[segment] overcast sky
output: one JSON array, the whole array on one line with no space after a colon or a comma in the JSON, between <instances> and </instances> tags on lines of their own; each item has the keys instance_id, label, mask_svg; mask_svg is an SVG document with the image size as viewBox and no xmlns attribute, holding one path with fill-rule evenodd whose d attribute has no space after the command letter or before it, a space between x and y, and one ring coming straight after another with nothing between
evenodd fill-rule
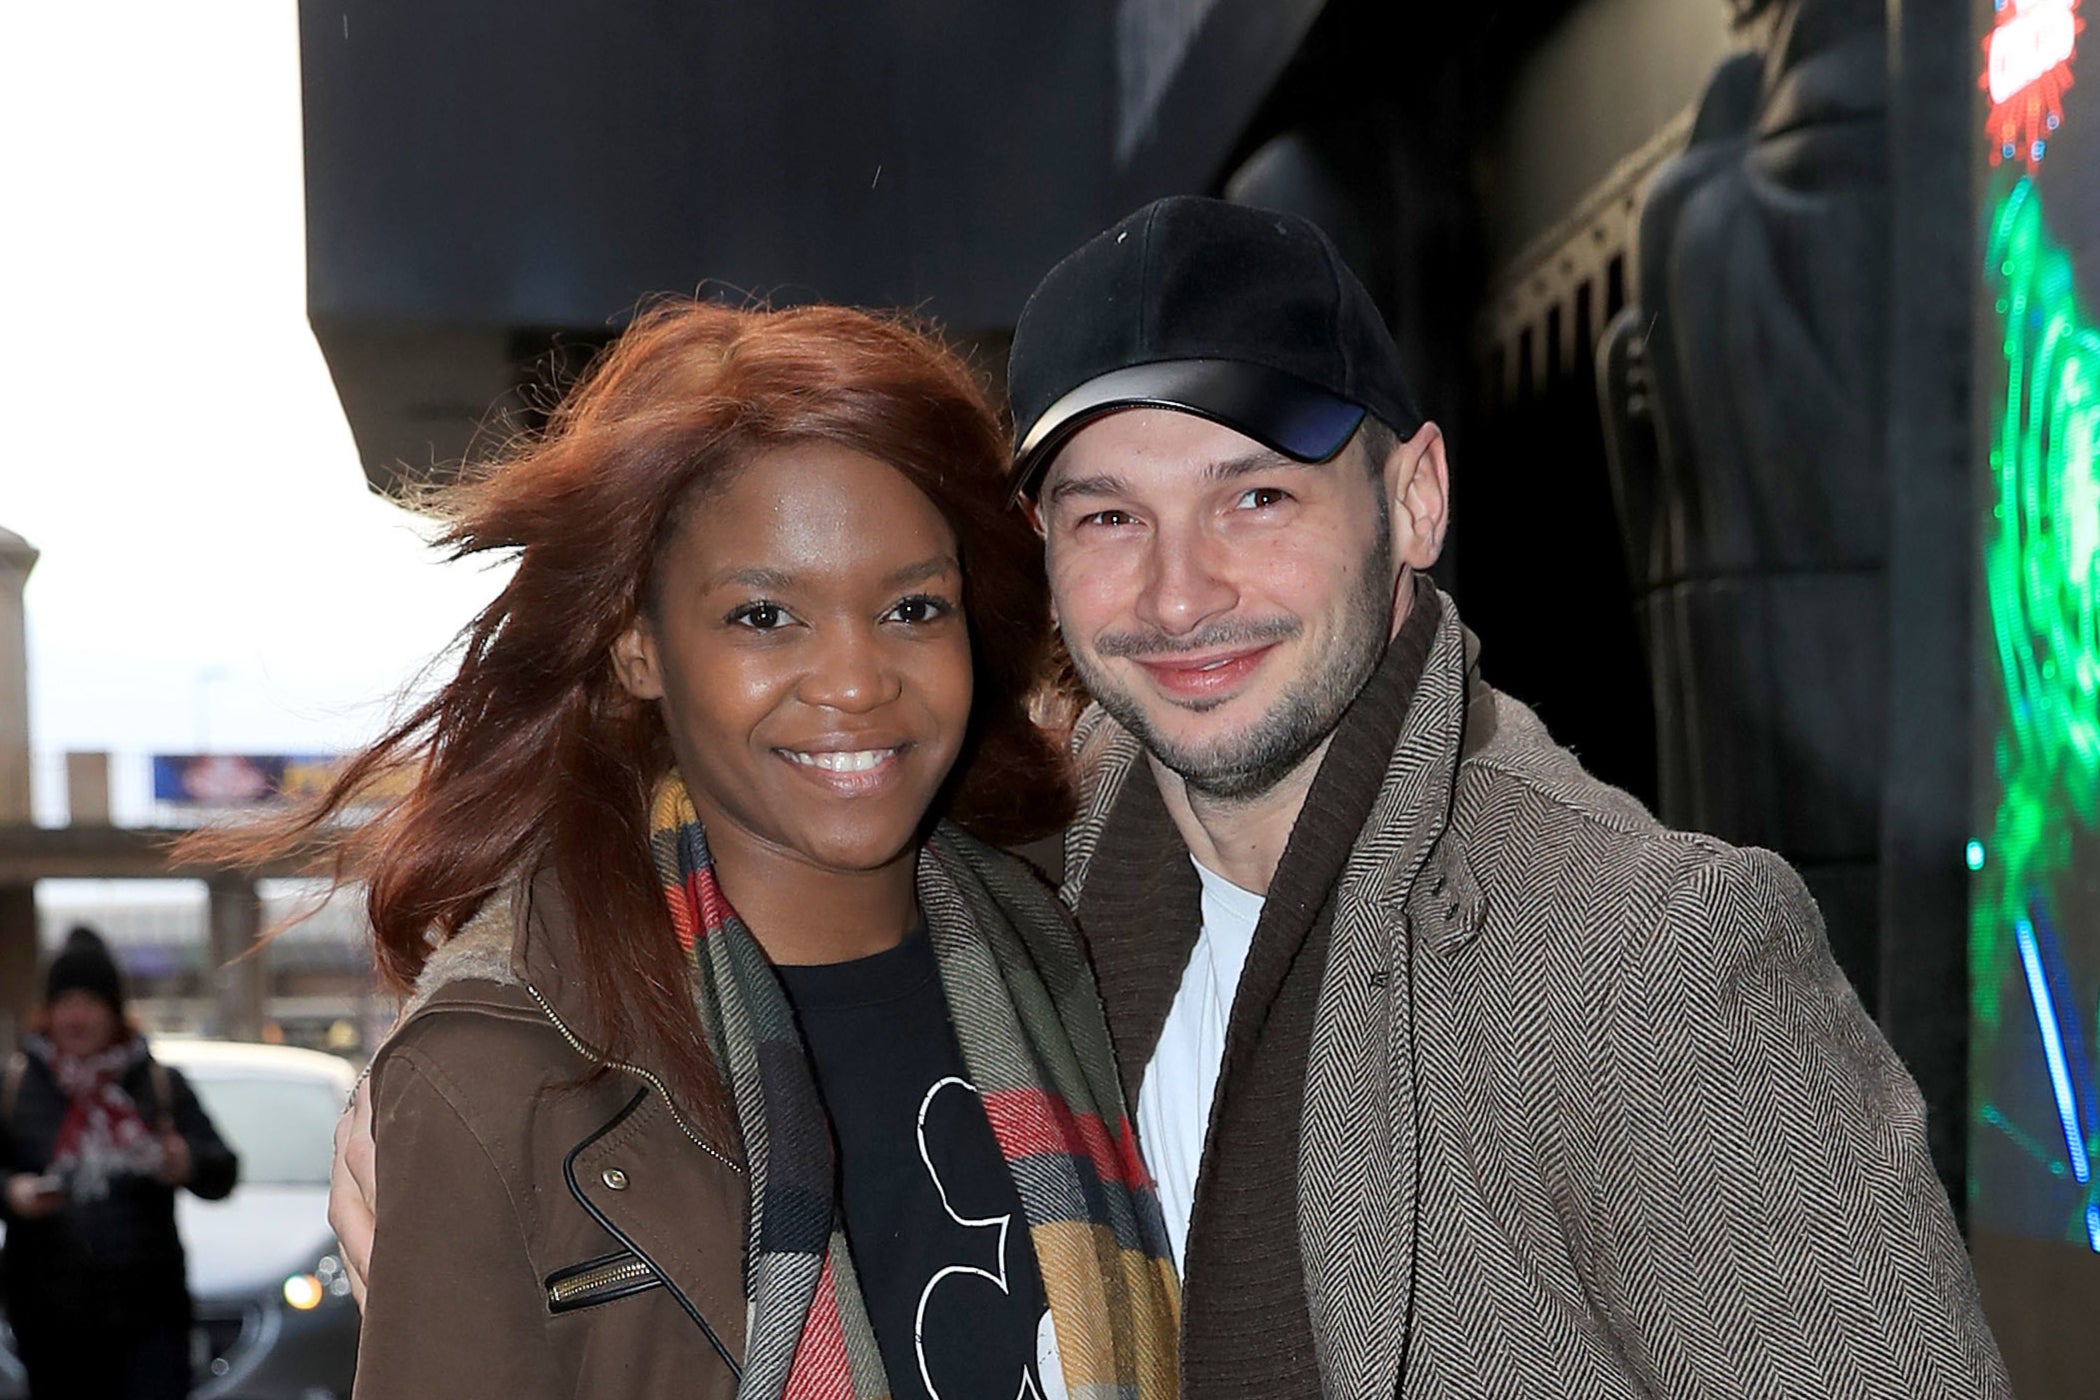
<instances>
[{"instance_id":1,"label":"overcast sky","mask_svg":"<svg viewBox=\"0 0 2100 1400\"><path fill-rule=\"evenodd\" d=\"M186 751L203 740L216 750L335 751L371 735L387 701L494 589L490 574L440 566L419 539L414 518L368 494L347 427L304 315L300 105L295 6L286 0L225 0L204 6L72 0L0 7L0 194L8 209L0 274L0 522L43 551L27 588L33 745L39 750Z\"/></svg>"}]
</instances>

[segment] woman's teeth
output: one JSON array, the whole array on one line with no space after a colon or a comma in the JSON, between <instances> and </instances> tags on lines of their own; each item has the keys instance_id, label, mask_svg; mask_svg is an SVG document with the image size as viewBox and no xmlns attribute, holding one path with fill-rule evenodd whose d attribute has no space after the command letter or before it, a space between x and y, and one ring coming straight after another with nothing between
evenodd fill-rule
<instances>
[{"instance_id":1,"label":"woman's teeth","mask_svg":"<svg viewBox=\"0 0 2100 1400\"><path fill-rule=\"evenodd\" d=\"M871 771L896 753L896 749L885 748L869 750L840 752L809 753L796 751L785 751L790 760L800 764L838 773L854 773Z\"/></svg>"}]
</instances>

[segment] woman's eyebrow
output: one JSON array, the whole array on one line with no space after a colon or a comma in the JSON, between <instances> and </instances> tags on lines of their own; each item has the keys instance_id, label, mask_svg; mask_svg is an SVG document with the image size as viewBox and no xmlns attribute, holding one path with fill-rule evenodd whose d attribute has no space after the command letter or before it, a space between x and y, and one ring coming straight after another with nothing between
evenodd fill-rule
<instances>
[{"instance_id":1,"label":"woman's eyebrow","mask_svg":"<svg viewBox=\"0 0 2100 1400\"><path fill-rule=\"evenodd\" d=\"M959 562L954 555L943 553L897 569L885 578L886 585L894 587L922 582L948 574L961 572Z\"/></svg>"},{"instance_id":2,"label":"woman's eyebrow","mask_svg":"<svg viewBox=\"0 0 2100 1400\"><path fill-rule=\"evenodd\" d=\"M781 570L763 567L743 567L724 571L714 577L710 586L737 585L765 591L780 591L788 588L795 582L792 574Z\"/></svg>"},{"instance_id":3,"label":"woman's eyebrow","mask_svg":"<svg viewBox=\"0 0 2100 1400\"><path fill-rule=\"evenodd\" d=\"M788 571L760 566L727 569L714 577L710 586L738 586L763 591L787 591L797 583L799 576ZM961 571L959 561L953 553L941 553L903 566L884 576L883 584L890 587L903 586Z\"/></svg>"}]
</instances>

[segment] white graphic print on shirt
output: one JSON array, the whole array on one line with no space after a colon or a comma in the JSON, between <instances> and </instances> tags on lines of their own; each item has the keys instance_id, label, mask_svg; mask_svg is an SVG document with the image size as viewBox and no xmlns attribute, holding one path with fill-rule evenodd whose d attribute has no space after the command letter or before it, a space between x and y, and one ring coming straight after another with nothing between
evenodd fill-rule
<instances>
[{"instance_id":1,"label":"white graphic print on shirt","mask_svg":"<svg viewBox=\"0 0 2100 1400\"><path fill-rule=\"evenodd\" d=\"M928 1142L927 1119L936 1098L951 1087L975 1097L976 1087L960 1077L948 1076L931 1085L919 1106L916 1134L921 1160L949 1218L963 1228L996 1230L995 1271L967 1264L951 1264L938 1270L920 1292L915 1323L915 1347L922 1380L932 1400L944 1400L933 1379L926 1352L928 1306L938 1287L955 1278L975 1278L991 1284L1004 1295L1012 1292L1007 1276L1007 1239L1014 1220L1010 1213L981 1219L968 1217L955 1209ZM1035 1378L1024 1368L1019 1377L1014 1400L1068 1400L1050 1311L1044 1310L1037 1329L1037 1368L1044 1388L1039 1389Z\"/></svg>"}]
</instances>

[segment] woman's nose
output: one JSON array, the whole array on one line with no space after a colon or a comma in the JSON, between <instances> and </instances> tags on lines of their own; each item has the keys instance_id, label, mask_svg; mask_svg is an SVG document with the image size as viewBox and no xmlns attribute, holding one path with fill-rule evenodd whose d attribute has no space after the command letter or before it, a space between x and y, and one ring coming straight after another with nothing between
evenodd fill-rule
<instances>
[{"instance_id":1,"label":"woman's nose","mask_svg":"<svg viewBox=\"0 0 2100 1400\"><path fill-rule=\"evenodd\" d=\"M897 673L888 663L881 639L863 628L838 628L821 638L798 692L807 704L849 713L864 713L897 698L901 688Z\"/></svg>"}]
</instances>

